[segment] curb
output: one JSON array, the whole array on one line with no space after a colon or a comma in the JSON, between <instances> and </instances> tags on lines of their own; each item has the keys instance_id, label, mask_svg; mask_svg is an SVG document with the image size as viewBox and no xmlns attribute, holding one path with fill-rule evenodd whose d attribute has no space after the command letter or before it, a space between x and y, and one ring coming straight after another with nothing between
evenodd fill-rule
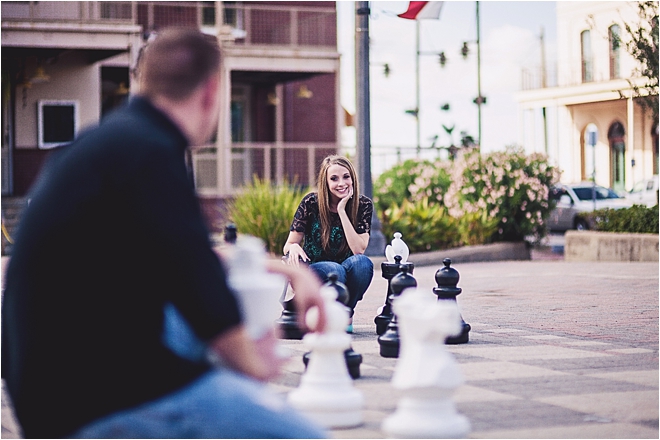
<instances>
[{"instance_id":1,"label":"curb","mask_svg":"<svg viewBox=\"0 0 660 440\"><path fill-rule=\"evenodd\" d=\"M453 264L460 263L513 260L531 260L531 253L528 245L523 241L519 242L503 242L483 245L467 246L444 250L411 254L408 258L408 261L414 263L416 267L421 266L442 266L444 258L450 258ZM374 266L380 268L380 264L386 261L386 257L374 256L370 256Z\"/></svg>"}]
</instances>

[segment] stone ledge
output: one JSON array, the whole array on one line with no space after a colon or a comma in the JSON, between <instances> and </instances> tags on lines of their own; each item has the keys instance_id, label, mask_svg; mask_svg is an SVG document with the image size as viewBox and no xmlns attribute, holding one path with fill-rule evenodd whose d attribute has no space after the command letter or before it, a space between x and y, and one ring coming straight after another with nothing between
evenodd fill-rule
<instances>
[{"instance_id":1,"label":"stone ledge","mask_svg":"<svg viewBox=\"0 0 660 440\"><path fill-rule=\"evenodd\" d=\"M627 233L619 233L588 231L575 231L571 230L566 232L564 254L565 261L598 261L621 262L659 262L659 236L655 234Z\"/></svg>"},{"instance_id":2,"label":"stone ledge","mask_svg":"<svg viewBox=\"0 0 660 440\"><path fill-rule=\"evenodd\" d=\"M528 245L524 242L500 242L491 244L459 247L445 250L410 254L408 261L414 263L415 267L426 266L435 266L442 267L444 258L450 258L453 264L459 263L493 261L516 260L531 260L531 254ZM386 261L386 257L371 256L375 269L380 271L380 266L382 262Z\"/></svg>"}]
</instances>

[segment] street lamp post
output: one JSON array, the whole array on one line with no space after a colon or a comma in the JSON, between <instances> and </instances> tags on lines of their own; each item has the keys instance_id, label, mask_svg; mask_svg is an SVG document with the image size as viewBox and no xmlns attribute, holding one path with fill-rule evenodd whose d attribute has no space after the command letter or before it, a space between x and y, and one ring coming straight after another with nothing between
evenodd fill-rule
<instances>
[{"instance_id":1,"label":"street lamp post","mask_svg":"<svg viewBox=\"0 0 660 440\"><path fill-rule=\"evenodd\" d=\"M368 1L356 1L355 40L356 70L356 112L357 120L356 129L357 137L356 142L358 171L362 193L368 197L373 199L373 188L371 170L370 131L370 97L369 74L369 18L370 10ZM372 215L372 229L368 247L364 254L369 255L383 255L385 247L385 238L381 230L381 226L375 208Z\"/></svg>"}]
</instances>

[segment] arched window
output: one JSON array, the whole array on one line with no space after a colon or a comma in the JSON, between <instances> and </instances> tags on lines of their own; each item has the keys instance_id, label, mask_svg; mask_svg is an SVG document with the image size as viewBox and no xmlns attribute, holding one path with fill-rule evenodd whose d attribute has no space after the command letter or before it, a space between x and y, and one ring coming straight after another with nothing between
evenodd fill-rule
<instances>
[{"instance_id":1,"label":"arched window","mask_svg":"<svg viewBox=\"0 0 660 440\"><path fill-rule=\"evenodd\" d=\"M620 62L621 36L620 29L619 25L614 24L610 27L608 31L609 45L609 61L610 79L620 78Z\"/></svg>"},{"instance_id":2,"label":"arched window","mask_svg":"<svg viewBox=\"0 0 660 440\"><path fill-rule=\"evenodd\" d=\"M581 33L581 60L582 82L589 82L593 81L593 64L591 46L590 30L586 30Z\"/></svg>"}]
</instances>

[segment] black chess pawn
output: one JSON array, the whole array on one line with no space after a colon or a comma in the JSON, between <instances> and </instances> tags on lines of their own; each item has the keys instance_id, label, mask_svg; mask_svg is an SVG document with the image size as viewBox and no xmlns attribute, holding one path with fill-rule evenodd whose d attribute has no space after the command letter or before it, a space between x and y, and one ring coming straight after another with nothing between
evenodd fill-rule
<instances>
[{"instance_id":1,"label":"black chess pawn","mask_svg":"<svg viewBox=\"0 0 660 440\"><path fill-rule=\"evenodd\" d=\"M398 326L396 314L392 312L392 318L389 323L386 330L382 335L378 337L378 342L380 346L380 355L383 357L397 358L399 354L400 340L398 330ZM401 264L399 273L392 278L391 285L390 304L401 294L404 289L417 287L417 283L414 277L408 273L408 266L405 264Z\"/></svg>"},{"instance_id":2,"label":"black chess pawn","mask_svg":"<svg viewBox=\"0 0 660 440\"><path fill-rule=\"evenodd\" d=\"M445 300L457 302L456 298L463 290L457 286L460 276L457 270L451 267L451 259L445 258L443 261L444 267L438 270L435 275L437 287L433 288L433 292L438 298L438 300ZM460 334L446 339L446 344L462 344L469 342L469 333L471 326L464 321L461 316L462 330Z\"/></svg>"},{"instance_id":3,"label":"black chess pawn","mask_svg":"<svg viewBox=\"0 0 660 440\"><path fill-rule=\"evenodd\" d=\"M392 318L392 314L390 297L391 293L391 281L394 276L400 273L402 264L401 262L402 257L398 255L394 256L395 263L383 262L381 264L381 269L382 277L388 280L388 285L385 298L385 302L379 315L374 318L374 322L376 325L376 333L381 336L387 329L387 327ZM410 262L402 263L408 267L408 272L412 275L414 268L414 264Z\"/></svg>"},{"instance_id":4,"label":"black chess pawn","mask_svg":"<svg viewBox=\"0 0 660 440\"><path fill-rule=\"evenodd\" d=\"M282 339L301 340L305 333L298 324L298 316L293 297L290 300L282 301L283 310L280 317L276 321L276 325L280 328L280 333L279 337ZM286 294L287 284L283 296Z\"/></svg>"},{"instance_id":5,"label":"black chess pawn","mask_svg":"<svg viewBox=\"0 0 660 440\"><path fill-rule=\"evenodd\" d=\"M235 244L237 239L237 228L235 224L231 223L225 227L224 241L229 244Z\"/></svg>"},{"instance_id":6,"label":"black chess pawn","mask_svg":"<svg viewBox=\"0 0 660 440\"><path fill-rule=\"evenodd\" d=\"M344 355L349 373L352 378L356 379L360 377L360 367L362 360L362 356L354 351L352 347L350 347L344 351ZM325 285L329 286L337 291L337 301L345 306L348 302L349 298L349 293L347 287L338 280L338 275L332 271L328 276L329 281ZM303 361L306 367L309 361L310 353L308 352L303 355ZM345 308L349 311L348 307Z\"/></svg>"}]
</instances>

